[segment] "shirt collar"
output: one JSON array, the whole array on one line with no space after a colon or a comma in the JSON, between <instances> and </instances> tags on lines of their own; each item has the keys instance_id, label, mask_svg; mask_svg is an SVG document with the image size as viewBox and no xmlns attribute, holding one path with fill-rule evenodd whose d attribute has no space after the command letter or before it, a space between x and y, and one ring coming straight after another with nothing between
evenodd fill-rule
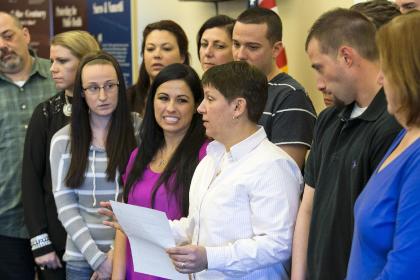
<instances>
[{"instance_id":1,"label":"shirt collar","mask_svg":"<svg viewBox=\"0 0 420 280\"><path fill-rule=\"evenodd\" d=\"M370 121L372 122L377 120L382 114L385 109L386 111L386 105L387 105L385 96L383 88L381 88L367 108L360 116L355 118L356 119L360 119L366 121ZM344 120L348 120L354 107L354 102L343 108L338 116L340 119Z\"/></svg>"},{"instance_id":2,"label":"shirt collar","mask_svg":"<svg viewBox=\"0 0 420 280\"><path fill-rule=\"evenodd\" d=\"M230 152L231 159L235 161L240 160L243 156L247 154L251 151L263 141L267 138L264 128L262 126L258 126L259 128L257 131L245 139L231 147ZM225 146L221 143L215 140L209 144L207 148L207 154L211 155L217 159L221 159L223 155L226 151Z\"/></svg>"},{"instance_id":3,"label":"shirt collar","mask_svg":"<svg viewBox=\"0 0 420 280\"><path fill-rule=\"evenodd\" d=\"M31 60L32 58L33 60L31 72L29 76L31 76L37 73L43 77L47 79L50 75L49 69L48 69L45 67L41 67L39 58L38 57L33 50L30 49L29 51L31 56Z\"/></svg>"}]
</instances>

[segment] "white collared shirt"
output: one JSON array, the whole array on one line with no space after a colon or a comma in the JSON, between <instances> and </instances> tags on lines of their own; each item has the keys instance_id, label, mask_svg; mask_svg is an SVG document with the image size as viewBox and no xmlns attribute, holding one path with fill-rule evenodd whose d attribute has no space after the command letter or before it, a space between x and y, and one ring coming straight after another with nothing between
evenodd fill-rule
<instances>
[{"instance_id":1,"label":"white collared shirt","mask_svg":"<svg viewBox=\"0 0 420 280\"><path fill-rule=\"evenodd\" d=\"M186 242L206 247L208 266L208 270L195 274L196 279L227 279L231 278L250 279L287 279L290 268L291 251L293 232L303 186L303 180L299 169L294 160L281 149L268 141L262 126L257 132L234 146L227 152L221 143L214 141L207 147L207 155L198 165L191 182L189 216L178 221L172 221L171 226L177 245Z\"/></svg>"}]
</instances>

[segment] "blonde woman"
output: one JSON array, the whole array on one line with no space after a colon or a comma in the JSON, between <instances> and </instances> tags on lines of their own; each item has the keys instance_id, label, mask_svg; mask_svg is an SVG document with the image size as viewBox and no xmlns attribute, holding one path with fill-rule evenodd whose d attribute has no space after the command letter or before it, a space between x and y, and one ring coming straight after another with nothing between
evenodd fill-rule
<instances>
[{"instance_id":1,"label":"blonde woman","mask_svg":"<svg viewBox=\"0 0 420 280\"><path fill-rule=\"evenodd\" d=\"M127 103L124 80L120 66L114 57L106 52L101 51L85 55L80 63L76 76L74 90L73 112L70 123L58 131L51 140L50 160L53 191L59 219L62 223L67 233L66 247L63 259L67 261L66 270L66 280L101 279L106 279L111 277L113 252L111 245L114 239L115 231L107 227L102 226L103 217L98 214L99 201L117 200L122 192L122 183L119 176L124 173L131 151L135 148L136 144L134 131L138 131L141 120L135 117L131 119Z\"/></svg>"},{"instance_id":2,"label":"blonde woman","mask_svg":"<svg viewBox=\"0 0 420 280\"><path fill-rule=\"evenodd\" d=\"M416 11L405 15L397 17L379 30L376 39L380 55L381 72L379 76L379 82L383 85L387 101L387 110L403 126L403 130L398 135L357 200L354 208L355 224L351 254L346 279L417 279L420 274L420 158L420 54L418 47L420 39L420 12Z\"/></svg>"},{"instance_id":3,"label":"blonde woman","mask_svg":"<svg viewBox=\"0 0 420 280\"><path fill-rule=\"evenodd\" d=\"M70 31L58 34L52 40L50 49L51 73L56 85L58 92L55 96L38 105L33 114L27 132L24 150L22 181L22 187L25 222L31 238L31 246L41 279L65 279L64 264L62 260L65 246L66 233L57 217L57 212L52 192L49 159L50 142L54 134L68 123L71 113L71 104L75 77L78 65L82 57L89 52L99 50L99 46L95 39L86 31Z\"/></svg>"}]
</instances>

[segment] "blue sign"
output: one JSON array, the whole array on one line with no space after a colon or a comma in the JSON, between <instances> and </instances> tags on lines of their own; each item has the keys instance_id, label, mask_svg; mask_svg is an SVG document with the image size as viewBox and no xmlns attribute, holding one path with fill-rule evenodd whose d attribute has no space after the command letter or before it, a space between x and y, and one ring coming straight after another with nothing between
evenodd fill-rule
<instances>
[{"instance_id":1,"label":"blue sign","mask_svg":"<svg viewBox=\"0 0 420 280\"><path fill-rule=\"evenodd\" d=\"M109 52L117 59L122 69L127 86L132 84L132 71L131 28L131 8L130 0L88 0L88 30L91 34L95 35L103 50Z\"/></svg>"}]
</instances>

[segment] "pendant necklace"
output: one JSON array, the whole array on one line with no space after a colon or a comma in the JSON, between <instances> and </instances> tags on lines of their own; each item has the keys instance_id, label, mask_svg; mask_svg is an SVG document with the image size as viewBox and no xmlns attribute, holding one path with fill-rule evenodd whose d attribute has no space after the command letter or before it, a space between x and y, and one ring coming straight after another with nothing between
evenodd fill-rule
<instances>
[{"instance_id":1,"label":"pendant necklace","mask_svg":"<svg viewBox=\"0 0 420 280\"><path fill-rule=\"evenodd\" d=\"M161 159L159 160L158 167L160 168L166 166L167 162L164 157L164 154L162 149L161 148L160 153Z\"/></svg>"},{"instance_id":2,"label":"pendant necklace","mask_svg":"<svg viewBox=\"0 0 420 280\"><path fill-rule=\"evenodd\" d=\"M70 117L72 112L72 106L68 99L68 97L66 94L65 97L66 104L64 104L63 109L63 114L68 117Z\"/></svg>"},{"instance_id":3,"label":"pendant necklace","mask_svg":"<svg viewBox=\"0 0 420 280\"><path fill-rule=\"evenodd\" d=\"M172 156L166 157L165 158L164 153L162 149L160 151L160 157L161 157L158 163L158 167L161 168L163 167L164 168L168 163L171 157Z\"/></svg>"},{"instance_id":4,"label":"pendant necklace","mask_svg":"<svg viewBox=\"0 0 420 280\"><path fill-rule=\"evenodd\" d=\"M158 167L161 167L166 165L167 164L166 160L162 158L159 162L158 165Z\"/></svg>"}]
</instances>

